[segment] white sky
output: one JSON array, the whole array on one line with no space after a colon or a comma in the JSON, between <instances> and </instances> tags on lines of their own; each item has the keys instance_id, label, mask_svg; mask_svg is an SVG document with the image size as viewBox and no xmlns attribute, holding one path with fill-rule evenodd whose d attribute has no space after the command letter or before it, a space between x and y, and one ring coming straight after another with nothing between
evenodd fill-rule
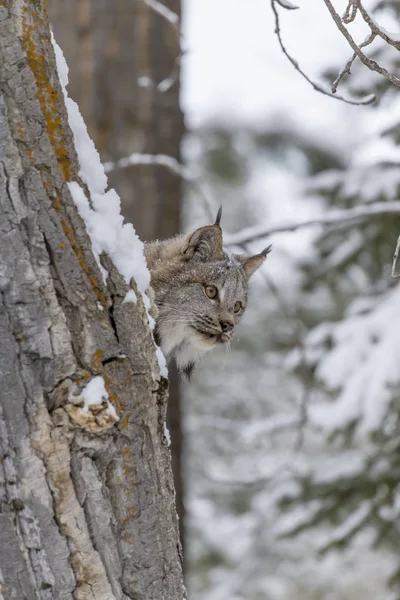
<instances>
[{"instance_id":1,"label":"white sky","mask_svg":"<svg viewBox=\"0 0 400 600\"><path fill-rule=\"evenodd\" d=\"M330 143L341 145L354 136L361 123L364 109L347 105L319 94L297 73L281 51L274 30L274 19L269 0L183 0L183 21L184 47L187 51L182 67L182 104L189 127L211 118L255 124L261 126L278 117L287 119L303 126L305 133L322 138L330 137ZM325 67L342 66L351 55L351 51L334 24L322 0L299 0L300 9L294 11L280 10L282 34L288 50L296 57L305 71L315 79ZM336 2L337 10L342 13L346 4L343 0ZM358 26L357 39L363 40L366 32Z\"/></svg>"}]
</instances>

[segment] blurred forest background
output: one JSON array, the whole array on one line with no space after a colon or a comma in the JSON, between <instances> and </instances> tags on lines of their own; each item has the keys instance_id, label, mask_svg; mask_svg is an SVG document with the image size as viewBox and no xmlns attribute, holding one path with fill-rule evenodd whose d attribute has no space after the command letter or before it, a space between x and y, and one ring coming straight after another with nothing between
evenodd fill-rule
<instances>
[{"instance_id":1,"label":"blurred forest background","mask_svg":"<svg viewBox=\"0 0 400 600\"><path fill-rule=\"evenodd\" d=\"M190 600L397 600L400 596L400 452L400 331L397 322L400 290L389 274L400 225L400 219L386 215L328 227L319 226L267 237L275 249L251 287L251 303L229 353L215 351L200 367L191 384L181 386L172 372L169 422L176 479L178 511L184 530L186 576ZM298 75L279 49L270 2L263 0L182 0L164 0L162 6L152 0L51 0L50 12L56 38L70 66L70 96L77 101L104 163L109 163L109 181L122 197L124 214L144 240L167 237L211 221L219 205L223 205L223 229L230 234L263 222L266 226L323 215L329 211L397 200L400 184L400 102L397 89L355 62L351 76L341 84L341 93L350 99L374 92L379 99L370 106L352 106L317 93ZM323 4L301 1L299 11L283 11L281 26L289 50L315 80L331 82L351 54ZM364 2L389 31L400 31L400 1ZM399 56L396 49L378 41L368 51L394 73L399 72ZM360 41L366 33L356 22L352 29ZM259 251L266 239L244 245ZM130 167L115 163L131 155ZM337 1L337 9L342 15L347 2ZM143 155L159 155L153 160L138 157Z\"/></svg>"}]
</instances>

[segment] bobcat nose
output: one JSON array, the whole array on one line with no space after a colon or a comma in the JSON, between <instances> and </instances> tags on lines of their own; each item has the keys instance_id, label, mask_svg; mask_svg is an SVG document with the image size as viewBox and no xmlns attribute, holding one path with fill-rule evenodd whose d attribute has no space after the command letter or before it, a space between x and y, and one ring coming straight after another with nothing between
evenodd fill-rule
<instances>
[{"instance_id":1,"label":"bobcat nose","mask_svg":"<svg viewBox=\"0 0 400 600\"><path fill-rule=\"evenodd\" d=\"M234 323L233 320L226 318L222 319L224 320L220 320L220 324L221 328L224 333L230 332L233 328L234 327Z\"/></svg>"}]
</instances>

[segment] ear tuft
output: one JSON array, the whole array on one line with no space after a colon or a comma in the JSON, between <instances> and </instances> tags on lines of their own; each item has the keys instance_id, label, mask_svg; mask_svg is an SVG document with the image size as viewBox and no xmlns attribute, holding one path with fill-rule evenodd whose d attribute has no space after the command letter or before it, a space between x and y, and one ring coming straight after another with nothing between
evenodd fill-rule
<instances>
[{"instance_id":1,"label":"ear tuft","mask_svg":"<svg viewBox=\"0 0 400 600\"><path fill-rule=\"evenodd\" d=\"M264 256L266 258L268 254L272 251L272 244L271 244L263 250L260 254Z\"/></svg>"},{"instance_id":2,"label":"ear tuft","mask_svg":"<svg viewBox=\"0 0 400 600\"><path fill-rule=\"evenodd\" d=\"M247 280L255 273L255 271L259 269L264 262L268 254L271 252L272 246L266 247L262 252L256 255L250 257L241 255L237 257L240 261L244 270Z\"/></svg>"},{"instance_id":3,"label":"ear tuft","mask_svg":"<svg viewBox=\"0 0 400 600\"><path fill-rule=\"evenodd\" d=\"M222 214L222 204L219 208L214 225L220 227L220 223Z\"/></svg>"},{"instance_id":4,"label":"ear tuft","mask_svg":"<svg viewBox=\"0 0 400 600\"><path fill-rule=\"evenodd\" d=\"M223 257L223 244L221 228L217 225L213 225L200 228L195 231L190 238L186 247L184 248L182 253L189 259L196 259L201 261L218 260Z\"/></svg>"}]
</instances>

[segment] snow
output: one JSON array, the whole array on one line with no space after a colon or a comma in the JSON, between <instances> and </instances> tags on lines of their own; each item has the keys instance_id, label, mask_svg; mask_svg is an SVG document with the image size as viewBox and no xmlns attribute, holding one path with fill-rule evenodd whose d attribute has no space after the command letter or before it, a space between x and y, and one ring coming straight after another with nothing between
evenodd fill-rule
<instances>
[{"instance_id":1,"label":"snow","mask_svg":"<svg viewBox=\"0 0 400 600\"><path fill-rule=\"evenodd\" d=\"M299 159L290 175L290 159L282 169L283 157L252 157L248 182L226 198L233 204L238 195L246 203L262 207L247 234L274 235L274 253L263 268L264 281L253 289L264 309L251 318L256 324L250 335L243 327L240 337L251 350L241 354L234 348L222 369L217 354L191 387L198 384L184 410L189 413L189 503L189 526L196 530L189 541L208 562L207 549L221 558L219 565L198 571L209 586L200 596L196 589L192 598L214 600L267 597L275 599L320 597L326 598L387 597L382 591L392 563L383 553L367 555L367 542L348 555L344 549L332 559L311 556L317 538L325 544L340 539L362 524L370 507L368 503L339 507L336 530L307 531L305 543L291 539L284 548L271 534L274 525L292 527L311 520L320 503L306 503L283 518L271 505L289 486L293 497L301 495L295 479L300 474L335 491L335 483L363 476L369 464L370 433L387 427L391 417L396 431L396 413L389 408L397 385L400 354L396 313L400 295L393 287L367 296L369 274L361 262L349 267L351 284L362 291L343 314L349 296L337 298L327 288L312 290L312 298L300 295L305 276L298 262L305 261L314 266L316 253L313 243L322 232L321 220L336 227L343 218L364 216L378 230L382 218L371 219L371 214L398 213L400 205L394 192L400 184L398 145L384 131L399 123L400 100L372 108L350 107L316 93L296 72L279 50L268 0L185 0L183 34L189 51L182 56L182 103L189 128L209 123L227 125L231 129L252 126L255 133L283 125L337 156L341 166L307 179L307 168ZM322 3L303 2L297 11L280 10L283 40L304 70L317 80L326 67L337 71L350 56L348 44L341 37ZM322 384L307 403L308 422L304 424L305 447L293 452L299 434L298 381L294 382L283 354L270 350L275 338L292 343L293 331L300 331L297 350L291 355L292 366L307 362ZM347 284L334 270L358 252L363 242L363 230L346 228L318 266L322 286L333 276L333 287ZM106 171L132 164L160 164L186 179L195 181L199 170L195 159L188 169L169 156L134 154L106 167ZM357 433L368 434L351 450L328 445L328 433L357 422ZM303 339L302 310L341 321L323 323ZM362 82L366 90L376 76L356 65L350 82ZM308 575L301 585L292 565L293 587L289 587L291 561L308 565ZM326 196L346 198L342 209L326 214ZM89 223L96 203L87 206L74 190ZM363 29L356 23L349 25L355 39L366 39ZM99 257L105 242L113 248L114 240L105 241L94 231ZM233 481L248 483L261 480L255 487L239 486L237 495L230 486ZM138 80L143 87L164 87L143 75ZM305 226L300 232L280 233L301 221ZM244 242L243 232L225 238L232 243ZM382 574L374 580L369 567L378 565ZM259 239L250 245L256 251L268 244ZM392 466L382 457L381 469L387 473ZM338 0L338 12L343 13L348 2ZM290 9L291 1L279 0L280 5ZM365 583L364 593L355 583L356 579ZM270 278L278 293L265 284ZM88 179L93 172L81 166ZM276 585L271 589L271 576L276 577ZM94 184L105 174L97 173ZM315 226L305 228L312 218ZM104 196L104 187L95 192ZM321 501L329 501L329 491Z\"/></svg>"},{"instance_id":2,"label":"snow","mask_svg":"<svg viewBox=\"0 0 400 600\"><path fill-rule=\"evenodd\" d=\"M299 8L299 7L288 0L276 0L282 7L287 9L290 10L294 10Z\"/></svg>"},{"instance_id":3,"label":"snow","mask_svg":"<svg viewBox=\"0 0 400 600\"><path fill-rule=\"evenodd\" d=\"M142 0L146 4L159 14L171 24L175 27L179 27L179 19L178 15L168 8L162 3L157 0Z\"/></svg>"},{"instance_id":4,"label":"snow","mask_svg":"<svg viewBox=\"0 0 400 600\"><path fill-rule=\"evenodd\" d=\"M134 291L130 289L124 298L122 304L129 303L136 303L137 301L137 297Z\"/></svg>"},{"instance_id":5,"label":"snow","mask_svg":"<svg viewBox=\"0 0 400 600\"><path fill-rule=\"evenodd\" d=\"M325 458L324 463L324 467L322 471L316 470L312 475L313 481L320 484L323 483L331 483L339 479L352 479L364 471L366 467L366 461L356 449L339 455Z\"/></svg>"},{"instance_id":6,"label":"snow","mask_svg":"<svg viewBox=\"0 0 400 600\"><path fill-rule=\"evenodd\" d=\"M375 299L376 305L365 312L366 305L357 303L358 309L363 311L357 315L356 306L350 305L347 318L340 322L320 325L306 340L306 346L311 348L311 356L318 360L316 371L316 375L331 391L339 391L335 401L331 403L318 404L310 410L314 422L330 430L340 429L358 421L360 433L367 433L379 430L387 413L392 396L392 388L400 383L400 376L397 366L400 361L400 338L397 323L398 308L400 300L400 287L397 286L383 298L379 296ZM327 349L325 342L329 337L333 344L332 350Z\"/></svg>"},{"instance_id":7,"label":"snow","mask_svg":"<svg viewBox=\"0 0 400 600\"><path fill-rule=\"evenodd\" d=\"M176 81L176 77L167 77L157 84L157 87L158 91L162 92L162 93L167 91L173 86Z\"/></svg>"},{"instance_id":8,"label":"snow","mask_svg":"<svg viewBox=\"0 0 400 600\"><path fill-rule=\"evenodd\" d=\"M125 223L120 211L120 199L114 189L107 190L107 178L98 153L88 134L87 129L76 103L67 96L66 86L68 82L68 69L62 51L53 40L56 55L57 67L63 88L70 126L73 132L75 143L80 165L79 175L87 185L90 192L91 206L82 189L77 182L69 182L69 188L85 224L92 241L94 253L99 265L101 252L108 253L113 262L124 278L128 286L133 276L146 305L150 304L145 293L150 283L150 276L144 257L143 244L136 234L132 224Z\"/></svg>"},{"instance_id":9,"label":"snow","mask_svg":"<svg viewBox=\"0 0 400 600\"><path fill-rule=\"evenodd\" d=\"M367 551L370 541L351 540L349 548L323 558L312 554L319 539L324 546L363 526L371 506L363 500L368 492L351 493L352 481L369 477L374 450L387 452L371 432L387 436L388 420L397 432L398 410L389 403L398 396L399 330L394 312L400 297L390 285L387 267L372 276L369 264L380 265L376 252L387 252L399 212L400 156L397 142L390 130L399 123L400 100L383 98L380 106L350 107L316 93L300 77L279 50L268 0L185 0L183 32L188 53L182 57L182 103L189 128L194 130L192 145L186 144L189 166L205 178L208 191L216 206L222 197L226 207L246 205L247 212L237 207L228 226L224 222L224 243L241 244L253 236L273 235L273 240L256 239L248 245L256 252L273 241L273 252L253 284L254 327L250 329L250 308L241 327L242 351L234 345L226 364L216 354L200 367L201 371L186 393L190 401L186 403L189 550L194 556L190 573L195 600L317 598L390 598L384 584L398 558ZM352 53L322 3L302 1L298 11L279 9L283 41L304 70L317 80L328 67L334 79ZM288 158L277 144L276 152L237 152L246 171L246 183L220 184L211 169L201 171L201 156L213 146L206 127L231 134L234 141L250 129L249 138L260 133L286 133L287 139L302 138L324 150L333 167L311 178L295 143ZM283 549L270 530L283 524L282 511L271 506L271 497L304 475L306 485L291 493L301 505L297 511L290 508L286 523L288 527L310 521L320 505L303 502L302 491L323 501L325 507L335 502L333 517L305 532L303 541L291 538ZM299 426L298 380L294 383L283 352L277 353L275 338L291 347L297 343L297 366L306 363L306 377L316 373L319 381L310 383L306 422ZM363 95L374 90L378 77L356 61L351 77L343 81L343 96L349 97L348 84L358 83ZM348 27L356 40L365 40L367 27L360 18ZM277 593L266 580L272 573L282 588ZM385 564L385 575L374 577L372 566ZM394 453L387 455L386 473L393 473ZM251 528L242 527L242 514L254 517ZM377 215L393 208L393 224ZM279 233L301 222L305 225L299 232ZM335 7L342 16L348 1L337 0ZM342 481L350 492L339 504ZM329 436L333 430L344 427L345 436ZM295 450L301 428L304 436L302 448ZM309 574L300 583L304 562ZM239 218L243 213L247 218L244 232ZM321 325L306 335L307 328L321 321ZM357 421L354 437L347 425ZM348 216L353 220L342 227L339 222ZM396 28L385 23L387 32ZM302 381L303 370L296 371Z\"/></svg>"},{"instance_id":10,"label":"snow","mask_svg":"<svg viewBox=\"0 0 400 600\"><path fill-rule=\"evenodd\" d=\"M90 195L90 203L82 187L76 182L67 182L72 197L84 222L92 243L92 250L105 281L107 277L107 273L99 260L103 252L108 254L128 285L133 277L141 294L147 311L150 309L150 301L146 293L150 283L150 274L145 261L143 244L137 235L131 223L125 223L121 212L120 199L117 193L112 189L107 190L107 178L97 150L88 134L86 126L77 105L68 95L66 88L68 84L68 68L61 50L52 37L56 58L58 72L63 90L68 116L69 123L73 133L80 166L79 176L88 187ZM162 376L167 377L166 363L161 351L158 347L156 353L160 370ZM150 326L154 330L154 319L147 313ZM134 292L131 289L131 295L127 294L132 302Z\"/></svg>"},{"instance_id":11,"label":"snow","mask_svg":"<svg viewBox=\"0 0 400 600\"><path fill-rule=\"evenodd\" d=\"M337 543L358 531L358 530L371 515L373 511L373 507L370 502L364 501L358 506L356 510L349 515L338 527L334 529L333 533L330 533L324 545ZM324 550L323 546L320 550Z\"/></svg>"},{"instance_id":12,"label":"snow","mask_svg":"<svg viewBox=\"0 0 400 600\"><path fill-rule=\"evenodd\" d=\"M83 390L81 395L84 400L83 410L87 413L91 405L101 405L105 400L107 403L107 408L108 410L116 420L119 420L115 408L109 400L109 396L106 390L104 380L102 376L96 376L89 382Z\"/></svg>"},{"instance_id":13,"label":"snow","mask_svg":"<svg viewBox=\"0 0 400 600\"><path fill-rule=\"evenodd\" d=\"M282 53L274 33L275 25L269 1L251 0L251 10L240 0L186 0L183 5L183 28L185 44L190 50L182 59L182 104L189 127L195 127L206 121L241 124L246 123L262 128L277 120L293 121L293 126L307 132L312 138L340 145L342 137L348 135L350 127L353 134L362 125L360 117L364 112L357 107L350 107L317 93L300 76ZM302 2L300 10L280 10L282 36L289 52L296 57L306 73L321 83L320 74L328 67L346 62L349 56L349 47L329 18L325 6L319 2ZM363 24L355 24L356 34L364 30ZM316 52L315 48L323 48L323 52Z\"/></svg>"},{"instance_id":14,"label":"snow","mask_svg":"<svg viewBox=\"0 0 400 600\"><path fill-rule=\"evenodd\" d=\"M161 154L132 153L132 154L119 160L115 163L110 162L104 163L103 167L106 173L118 168L123 168L132 165L160 165L170 170L177 175L181 176L184 180L190 180L194 179L194 175L186 168L178 162L176 158L167 155Z\"/></svg>"},{"instance_id":15,"label":"snow","mask_svg":"<svg viewBox=\"0 0 400 600\"><path fill-rule=\"evenodd\" d=\"M164 431L164 435L167 441L167 445L170 446L171 444L171 440L170 433L167 426L166 422L164 422L163 431Z\"/></svg>"},{"instance_id":16,"label":"snow","mask_svg":"<svg viewBox=\"0 0 400 600\"><path fill-rule=\"evenodd\" d=\"M150 89L154 87L154 84L152 80L147 76L142 76L137 79L137 81L138 85L146 89Z\"/></svg>"},{"instance_id":17,"label":"snow","mask_svg":"<svg viewBox=\"0 0 400 600\"><path fill-rule=\"evenodd\" d=\"M302 527L306 524L312 521L314 517L314 513L318 512L322 504L320 501L313 501L304 506L300 506L283 516L275 526L275 531L276 535L281 536L288 535L292 531Z\"/></svg>"},{"instance_id":18,"label":"snow","mask_svg":"<svg viewBox=\"0 0 400 600\"><path fill-rule=\"evenodd\" d=\"M161 376L165 378L168 378L168 370L166 361L165 357L160 348L157 344L156 347L156 354L158 361Z\"/></svg>"}]
</instances>

